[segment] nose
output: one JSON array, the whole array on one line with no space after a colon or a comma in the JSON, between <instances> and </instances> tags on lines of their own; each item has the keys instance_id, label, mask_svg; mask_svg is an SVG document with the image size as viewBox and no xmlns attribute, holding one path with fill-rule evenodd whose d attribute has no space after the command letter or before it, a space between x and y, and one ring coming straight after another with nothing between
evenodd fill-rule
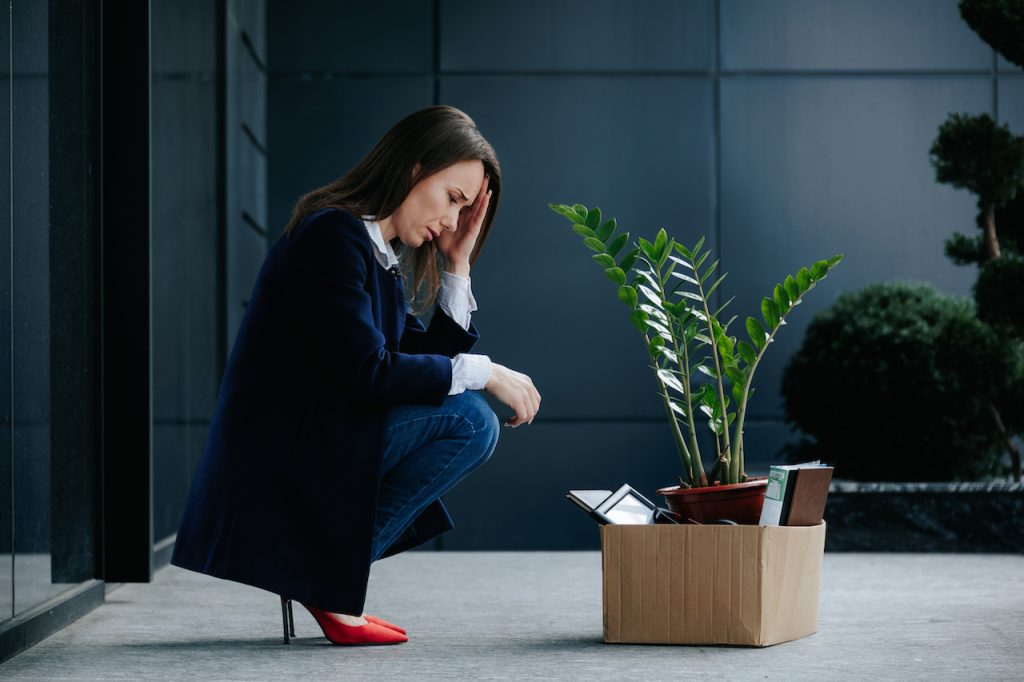
<instances>
[{"instance_id":1,"label":"nose","mask_svg":"<svg viewBox=\"0 0 1024 682\"><path fill-rule=\"evenodd\" d=\"M449 230L455 230L458 224L458 206L456 206L453 211L451 211L441 218L440 222L443 228Z\"/></svg>"}]
</instances>

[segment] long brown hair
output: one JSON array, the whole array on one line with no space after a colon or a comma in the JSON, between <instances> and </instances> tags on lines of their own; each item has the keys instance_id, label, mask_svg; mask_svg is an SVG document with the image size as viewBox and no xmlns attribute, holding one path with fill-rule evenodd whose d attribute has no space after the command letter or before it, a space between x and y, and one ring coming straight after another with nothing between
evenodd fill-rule
<instances>
[{"instance_id":1,"label":"long brown hair","mask_svg":"<svg viewBox=\"0 0 1024 682\"><path fill-rule=\"evenodd\" d=\"M343 209L357 216L372 215L378 220L387 218L400 206L416 182L456 163L467 160L480 160L489 176L490 203L469 261L474 264L485 242L500 202L502 184L500 168L494 151L468 115L453 106L440 105L426 108L408 115L391 128L359 163L343 176L302 196L297 202L282 235L288 236L293 228L309 213L327 207ZM433 308L440 285L440 269L442 258L433 239L416 248L408 247L396 236L390 246L398 253L407 283L412 276L412 302L416 316ZM411 174L417 162L422 167L414 179ZM425 284L425 292L420 297L420 290Z\"/></svg>"}]
</instances>

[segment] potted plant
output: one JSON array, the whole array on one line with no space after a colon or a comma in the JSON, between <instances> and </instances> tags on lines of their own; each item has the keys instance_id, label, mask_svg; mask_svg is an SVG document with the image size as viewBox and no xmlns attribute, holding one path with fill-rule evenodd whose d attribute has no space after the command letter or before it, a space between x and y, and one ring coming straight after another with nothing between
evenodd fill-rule
<instances>
[{"instance_id":1,"label":"potted plant","mask_svg":"<svg viewBox=\"0 0 1024 682\"><path fill-rule=\"evenodd\" d=\"M615 217L603 222L600 208L589 209L582 205L549 204L550 209L568 219L588 249L597 252L591 257L618 286L618 297L630 310L631 323L642 333L682 466L681 484L657 490L666 497L670 509L697 523L720 519L757 524L768 479L748 477L744 470L743 427L755 369L789 314L843 257L839 254L785 278L761 304L762 321L747 316L744 326L750 342L728 335L734 316L724 323L718 318L733 299L712 311L711 297L727 275L723 274L707 285L719 262L704 267L711 252L703 250L703 237L691 248L675 241L662 228L651 242L643 238L616 261L629 239L629 232L617 233ZM715 452L709 475L703 463L698 441L698 412L703 414L714 437ZM627 282L627 273L634 271L637 275ZM710 380L698 384L701 375Z\"/></svg>"}]
</instances>

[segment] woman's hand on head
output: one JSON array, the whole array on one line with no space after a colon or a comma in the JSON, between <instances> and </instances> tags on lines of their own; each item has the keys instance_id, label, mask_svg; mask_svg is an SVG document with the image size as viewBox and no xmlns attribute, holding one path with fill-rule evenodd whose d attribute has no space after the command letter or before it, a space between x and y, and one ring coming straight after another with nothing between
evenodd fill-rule
<instances>
[{"instance_id":1,"label":"woman's hand on head","mask_svg":"<svg viewBox=\"0 0 1024 682\"><path fill-rule=\"evenodd\" d=\"M492 362L492 372L491 377L484 388L500 401L515 411L515 415L504 423L513 427L526 423L531 423L539 409L541 398L529 376L515 371L497 363Z\"/></svg>"},{"instance_id":2,"label":"woman's hand on head","mask_svg":"<svg viewBox=\"0 0 1024 682\"><path fill-rule=\"evenodd\" d=\"M479 191L473 203L463 209L460 213L456 230L452 231L444 230L435 240L438 251L452 264L463 263L467 264L480 232L483 221L487 213L491 193L489 189L489 176L485 174Z\"/></svg>"}]
</instances>

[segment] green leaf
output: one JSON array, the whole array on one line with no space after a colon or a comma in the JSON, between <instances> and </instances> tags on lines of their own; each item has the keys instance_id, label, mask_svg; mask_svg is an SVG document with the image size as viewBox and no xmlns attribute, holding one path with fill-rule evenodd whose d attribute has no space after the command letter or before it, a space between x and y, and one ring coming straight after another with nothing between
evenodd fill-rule
<instances>
[{"instance_id":1,"label":"green leaf","mask_svg":"<svg viewBox=\"0 0 1024 682\"><path fill-rule=\"evenodd\" d=\"M703 303L703 298L698 294L693 292L685 291L680 291L676 293L680 296Z\"/></svg>"},{"instance_id":2,"label":"green leaf","mask_svg":"<svg viewBox=\"0 0 1024 682\"><path fill-rule=\"evenodd\" d=\"M669 400L672 409L682 417L686 420L688 417L685 408L682 404L675 400Z\"/></svg>"},{"instance_id":3,"label":"green leaf","mask_svg":"<svg viewBox=\"0 0 1024 682\"><path fill-rule=\"evenodd\" d=\"M665 369L660 369L656 371L658 376L666 386L669 386L676 390L683 395L687 394L678 378L669 371Z\"/></svg>"},{"instance_id":4,"label":"green leaf","mask_svg":"<svg viewBox=\"0 0 1024 682\"><path fill-rule=\"evenodd\" d=\"M705 241L705 237L703 235L691 250L690 250L692 254L698 254Z\"/></svg>"},{"instance_id":5,"label":"green leaf","mask_svg":"<svg viewBox=\"0 0 1024 682\"><path fill-rule=\"evenodd\" d=\"M806 267L801 267L796 276L796 281L802 294L810 288L811 280L810 273Z\"/></svg>"},{"instance_id":6,"label":"green leaf","mask_svg":"<svg viewBox=\"0 0 1024 682\"><path fill-rule=\"evenodd\" d=\"M549 203L549 208L559 214L573 222L577 222L579 218L573 208L569 206L560 204L558 205Z\"/></svg>"},{"instance_id":7,"label":"green leaf","mask_svg":"<svg viewBox=\"0 0 1024 682\"><path fill-rule=\"evenodd\" d=\"M724 359L731 360L733 356L734 344L730 337L723 333L716 339L720 355L722 355Z\"/></svg>"},{"instance_id":8,"label":"green leaf","mask_svg":"<svg viewBox=\"0 0 1024 682\"><path fill-rule=\"evenodd\" d=\"M603 241L607 241L614 232L616 227L616 221L614 217L604 223L598 228L596 228L597 237Z\"/></svg>"},{"instance_id":9,"label":"green leaf","mask_svg":"<svg viewBox=\"0 0 1024 682\"><path fill-rule=\"evenodd\" d=\"M649 259L653 261L657 261L657 258L654 254L654 248L652 244L645 239L641 237L639 240L639 246L642 251Z\"/></svg>"},{"instance_id":10,"label":"green leaf","mask_svg":"<svg viewBox=\"0 0 1024 682\"><path fill-rule=\"evenodd\" d=\"M691 252L684 245L679 243L675 243L674 248L688 259L691 257Z\"/></svg>"},{"instance_id":11,"label":"green leaf","mask_svg":"<svg viewBox=\"0 0 1024 682\"><path fill-rule=\"evenodd\" d=\"M766 297L762 299L761 306L762 315L769 329L773 329L778 325L779 317L780 317L773 300Z\"/></svg>"},{"instance_id":12,"label":"green leaf","mask_svg":"<svg viewBox=\"0 0 1024 682\"><path fill-rule=\"evenodd\" d=\"M801 296L801 291L795 279L789 274L784 281L784 287L789 297L791 303L793 303Z\"/></svg>"},{"instance_id":13,"label":"green leaf","mask_svg":"<svg viewBox=\"0 0 1024 682\"><path fill-rule=\"evenodd\" d=\"M714 317L718 317L722 312L735 298L735 296L731 296L729 300L724 303L719 309L714 312ZM730 320L730 325L732 319L736 319L734 315Z\"/></svg>"},{"instance_id":14,"label":"green leaf","mask_svg":"<svg viewBox=\"0 0 1024 682\"><path fill-rule=\"evenodd\" d=\"M737 349L740 356L750 367L754 364L756 357L756 352L752 346L745 341L741 340L737 344Z\"/></svg>"},{"instance_id":15,"label":"green leaf","mask_svg":"<svg viewBox=\"0 0 1024 682\"><path fill-rule=\"evenodd\" d=\"M585 221L588 213L588 209L583 205L578 203L573 205L573 209L582 220Z\"/></svg>"},{"instance_id":16,"label":"green leaf","mask_svg":"<svg viewBox=\"0 0 1024 682\"><path fill-rule=\"evenodd\" d=\"M653 245L654 259L660 261L664 254L668 239L667 234L664 228L661 228L657 234Z\"/></svg>"},{"instance_id":17,"label":"green leaf","mask_svg":"<svg viewBox=\"0 0 1024 682\"><path fill-rule=\"evenodd\" d=\"M696 366L696 370L712 378L713 379L717 379L718 377L714 370L705 365L701 364Z\"/></svg>"},{"instance_id":18,"label":"green leaf","mask_svg":"<svg viewBox=\"0 0 1024 682\"><path fill-rule=\"evenodd\" d=\"M719 265L720 259L719 259L714 262L704 274L699 278L702 285L707 279L714 271L717 267Z\"/></svg>"},{"instance_id":19,"label":"green leaf","mask_svg":"<svg viewBox=\"0 0 1024 682\"><path fill-rule=\"evenodd\" d=\"M646 333L646 326L645 321L647 316L642 310L633 310L630 316L631 322L641 333ZM621 294L619 299L622 299ZM628 300L623 301L628 303Z\"/></svg>"},{"instance_id":20,"label":"green leaf","mask_svg":"<svg viewBox=\"0 0 1024 682\"><path fill-rule=\"evenodd\" d=\"M744 383L746 378L736 365L724 365L724 371L726 375L734 385L739 385Z\"/></svg>"},{"instance_id":21,"label":"green leaf","mask_svg":"<svg viewBox=\"0 0 1024 682\"><path fill-rule=\"evenodd\" d=\"M608 278L620 285L624 285L626 280L625 274L623 270L617 267L610 267L604 271Z\"/></svg>"},{"instance_id":22,"label":"green leaf","mask_svg":"<svg viewBox=\"0 0 1024 682\"><path fill-rule=\"evenodd\" d=\"M679 359L675 352L667 347L661 345L657 350L660 354L665 356L672 362L678 364ZM662 344L665 342L662 338ZM655 337L660 339L663 337Z\"/></svg>"},{"instance_id":23,"label":"green leaf","mask_svg":"<svg viewBox=\"0 0 1024 682\"><path fill-rule=\"evenodd\" d=\"M640 303L637 307L652 316L667 324L668 322L668 317L664 310L658 308L648 303Z\"/></svg>"},{"instance_id":24,"label":"green leaf","mask_svg":"<svg viewBox=\"0 0 1024 682\"><path fill-rule=\"evenodd\" d=\"M780 311L780 317L788 311L790 306L790 299L785 289L780 284L776 284L773 292L774 300L778 311Z\"/></svg>"},{"instance_id":25,"label":"green leaf","mask_svg":"<svg viewBox=\"0 0 1024 682\"><path fill-rule=\"evenodd\" d=\"M601 210L597 207L589 210L586 217L586 225L596 230L601 223Z\"/></svg>"},{"instance_id":26,"label":"green leaf","mask_svg":"<svg viewBox=\"0 0 1024 682\"><path fill-rule=\"evenodd\" d=\"M598 238L603 239L606 243L606 252L613 257L617 255L622 248L626 243L628 239L628 233L622 233L616 236L609 241L598 232Z\"/></svg>"},{"instance_id":27,"label":"green leaf","mask_svg":"<svg viewBox=\"0 0 1024 682\"><path fill-rule=\"evenodd\" d=\"M725 278L728 273L723 273L719 279L715 281L713 285L704 292L705 297L710 299L711 296Z\"/></svg>"},{"instance_id":28,"label":"green leaf","mask_svg":"<svg viewBox=\"0 0 1024 682\"><path fill-rule=\"evenodd\" d=\"M634 248L625 254L619 264L619 267L628 272L633 266L640 251L640 248Z\"/></svg>"},{"instance_id":29,"label":"green leaf","mask_svg":"<svg viewBox=\"0 0 1024 682\"><path fill-rule=\"evenodd\" d=\"M734 400L738 405L741 404L742 400L743 384L740 382L735 382L731 389L731 393Z\"/></svg>"},{"instance_id":30,"label":"green leaf","mask_svg":"<svg viewBox=\"0 0 1024 682\"><path fill-rule=\"evenodd\" d=\"M819 280L825 277L829 268L828 261L822 260L815 263L810 270L810 276L813 281Z\"/></svg>"},{"instance_id":31,"label":"green leaf","mask_svg":"<svg viewBox=\"0 0 1024 682\"><path fill-rule=\"evenodd\" d=\"M667 336L671 340L671 334L667 327L659 321L654 319L648 319L644 321L647 326L656 330Z\"/></svg>"},{"instance_id":32,"label":"green leaf","mask_svg":"<svg viewBox=\"0 0 1024 682\"><path fill-rule=\"evenodd\" d=\"M600 253L604 253L604 243L600 240L594 237L585 237L584 240L584 244L589 248Z\"/></svg>"},{"instance_id":33,"label":"green leaf","mask_svg":"<svg viewBox=\"0 0 1024 682\"><path fill-rule=\"evenodd\" d=\"M633 287L623 285L618 288L617 292L618 298L632 308L636 308L638 300L638 297L636 291ZM640 326L640 331L645 331L645 327Z\"/></svg>"},{"instance_id":34,"label":"green leaf","mask_svg":"<svg viewBox=\"0 0 1024 682\"><path fill-rule=\"evenodd\" d=\"M838 264L843 258L843 254L838 254L827 260L831 268Z\"/></svg>"},{"instance_id":35,"label":"green leaf","mask_svg":"<svg viewBox=\"0 0 1024 682\"><path fill-rule=\"evenodd\" d=\"M610 255L602 253L592 255L592 258L604 267L607 268L616 267L616 263L614 259Z\"/></svg>"},{"instance_id":36,"label":"green leaf","mask_svg":"<svg viewBox=\"0 0 1024 682\"><path fill-rule=\"evenodd\" d=\"M581 236L594 238L596 236L594 231L585 225L581 224L574 224L572 228L574 232Z\"/></svg>"},{"instance_id":37,"label":"green leaf","mask_svg":"<svg viewBox=\"0 0 1024 682\"><path fill-rule=\"evenodd\" d=\"M763 348L766 344L765 336L765 332L760 323L755 318L747 316L746 321L746 329L755 347L759 350Z\"/></svg>"},{"instance_id":38,"label":"green leaf","mask_svg":"<svg viewBox=\"0 0 1024 682\"><path fill-rule=\"evenodd\" d=\"M638 278L644 279L655 291L660 291L660 284L658 280L655 275L650 272L646 270L637 270Z\"/></svg>"},{"instance_id":39,"label":"green leaf","mask_svg":"<svg viewBox=\"0 0 1024 682\"><path fill-rule=\"evenodd\" d=\"M650 300L656 306L663 309L663 305L660 296L645 285L639 285L638 288L642 294Z\"/></svg>"}]
</instances>

